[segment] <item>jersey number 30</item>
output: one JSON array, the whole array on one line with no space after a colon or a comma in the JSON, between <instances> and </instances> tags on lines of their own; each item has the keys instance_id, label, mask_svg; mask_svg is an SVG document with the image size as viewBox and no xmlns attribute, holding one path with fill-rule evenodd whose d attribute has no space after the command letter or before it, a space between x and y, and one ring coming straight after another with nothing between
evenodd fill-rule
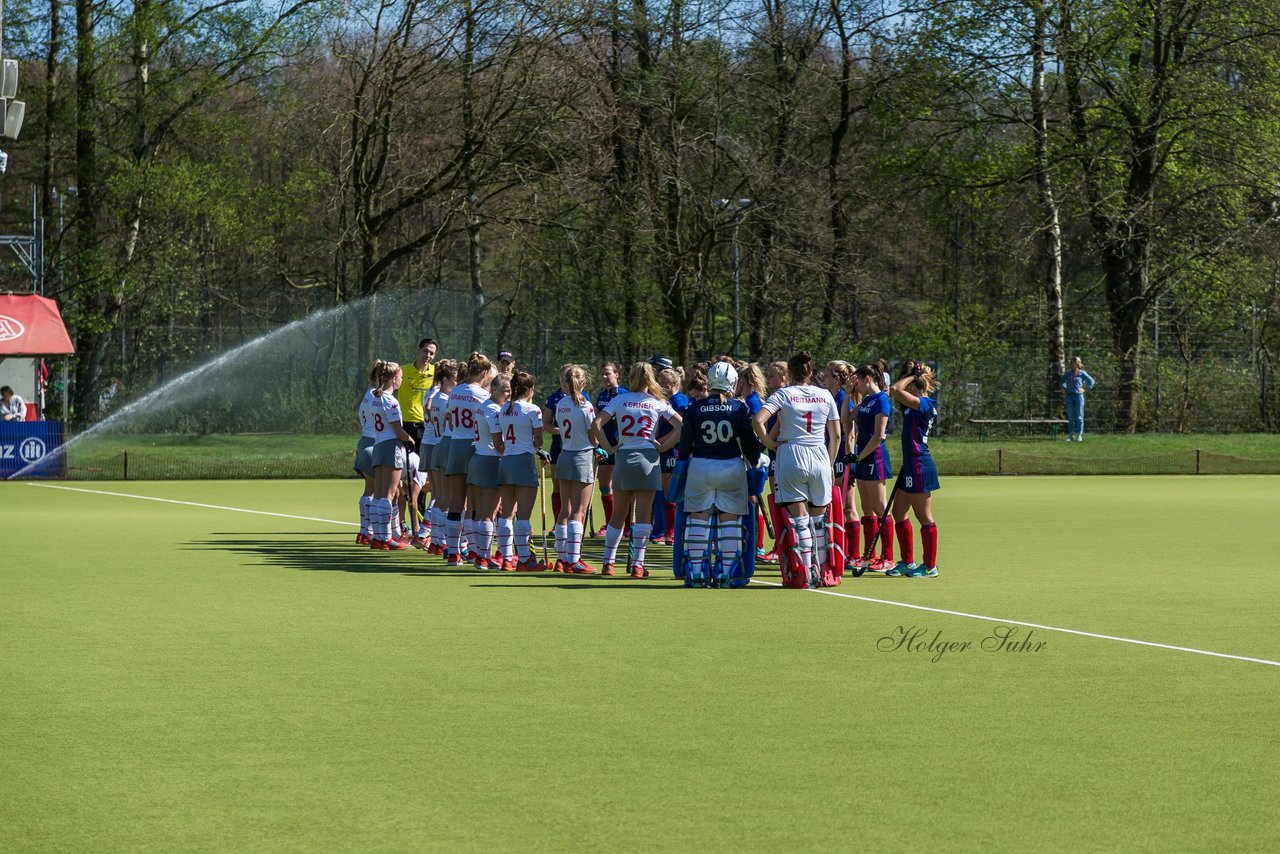
<instances>
[{"instance_id":1,"label":"jersey number 30","mask_svg":"<svg viewBox=\"0 0 1280 854\"><path fill-rule=\"evenodd\" d=\"M733 426L729 421L720 420L718 421L706 421L701 424L703 444L729 443L733 437Z\"/></svg>"}]
</instances>

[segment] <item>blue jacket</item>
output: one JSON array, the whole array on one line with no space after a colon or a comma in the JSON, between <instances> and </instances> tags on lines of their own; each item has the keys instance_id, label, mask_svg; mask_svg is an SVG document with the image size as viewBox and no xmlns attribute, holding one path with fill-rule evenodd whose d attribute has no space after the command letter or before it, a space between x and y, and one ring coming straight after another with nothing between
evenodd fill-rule
<instances>
[{"instance_id":1,"label":"blue jacket","mask_svg":"<svg viewBox=\"0 0 1280 854\"><path fill-rule=\"evenodd\" d=\"M1088 373L1081 369L1080 371L1070 370L1064 373L1060 381L1060 386L1069 394L1082 394L1086 388L1091 390L1095 385L1095 381Z\"/></svg>"}]
</instances>

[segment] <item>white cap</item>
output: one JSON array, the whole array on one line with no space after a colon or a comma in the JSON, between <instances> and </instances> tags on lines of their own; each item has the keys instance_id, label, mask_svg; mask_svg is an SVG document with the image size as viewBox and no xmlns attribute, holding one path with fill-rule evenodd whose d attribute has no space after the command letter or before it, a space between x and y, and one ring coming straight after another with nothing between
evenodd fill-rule
<instances>
[{"instance_id":1,"label":"white cap","mask_svg":"<svg viewBox=\"0 0 1280 854\"><path fill-rule=\"evenodd\" d=\"M732 393L736 387L737 379L737 372L731 363L725 362L717 362L708 368L708 389Z\"/></svg>"}]
</instances>

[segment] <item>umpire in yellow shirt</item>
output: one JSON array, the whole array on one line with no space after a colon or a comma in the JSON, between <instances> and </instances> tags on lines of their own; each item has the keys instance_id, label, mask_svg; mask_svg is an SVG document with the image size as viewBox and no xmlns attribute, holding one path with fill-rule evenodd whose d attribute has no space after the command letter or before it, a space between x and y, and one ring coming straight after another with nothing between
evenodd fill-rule
<instances>
[{"instance_id":1,"label":"umpire in yellow shirt","mask_svg":"<svg viewBox=\"0 0 1280 854\"><path fill-rule=\"evenodd\" d=\"M402 414L403 429L411 435L416 446L420 447L423 434L424 420L423 399L425 394L431 387L434 381L435 367L432 363L437 353L437 342L431 338L425 338L420 341L416 358L413 362L401 365L403 380L397 394Z\"/></svg>"}]
</instances>

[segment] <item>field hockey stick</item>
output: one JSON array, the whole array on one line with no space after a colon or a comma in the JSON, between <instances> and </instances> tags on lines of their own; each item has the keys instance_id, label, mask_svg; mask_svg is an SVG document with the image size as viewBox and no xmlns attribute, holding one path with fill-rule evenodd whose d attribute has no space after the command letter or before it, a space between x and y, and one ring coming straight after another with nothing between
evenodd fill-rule
<instances>
[{"instance_id":1,"label":"field hockey stick","mask_svg":"<svg viewBox=\"0 0 1280 854\"><path fill-rule=\"evenodd\" d=\"M891 512L893 501L902 483L905 472L905 464L900 470L888 497L884 511L878 518L877 531L865 548L862 558L864 564L870 561L874 555L876 546L880 539L885 524Z\"/></svg>"},{"instance_id":2,"label":"field hockey stick","mask_svg":"<svg viewBox=\"0 0 1280 854\"><path fill-rule=\"evenodd\" d=\"M408 530L410 530L410 538L414 544L421 542L417 537L417 500L413 495L413 475L408 463L408 450L404 454L404 510L408 511Z\"/></svg>"},{"instance_id":3,"label":"field hockey stick","mask_svg":"<svg viewBox=\"0 0 1280 854\"><path fill-rule=\"evenodd\" d=\"M539 496L542 530L542 542L543 564L549 567L548 560L547 533L546 506L546 491L545 468L544 462L542 458L538 456L539 482Z\"/></svg>"}]
</instances>

